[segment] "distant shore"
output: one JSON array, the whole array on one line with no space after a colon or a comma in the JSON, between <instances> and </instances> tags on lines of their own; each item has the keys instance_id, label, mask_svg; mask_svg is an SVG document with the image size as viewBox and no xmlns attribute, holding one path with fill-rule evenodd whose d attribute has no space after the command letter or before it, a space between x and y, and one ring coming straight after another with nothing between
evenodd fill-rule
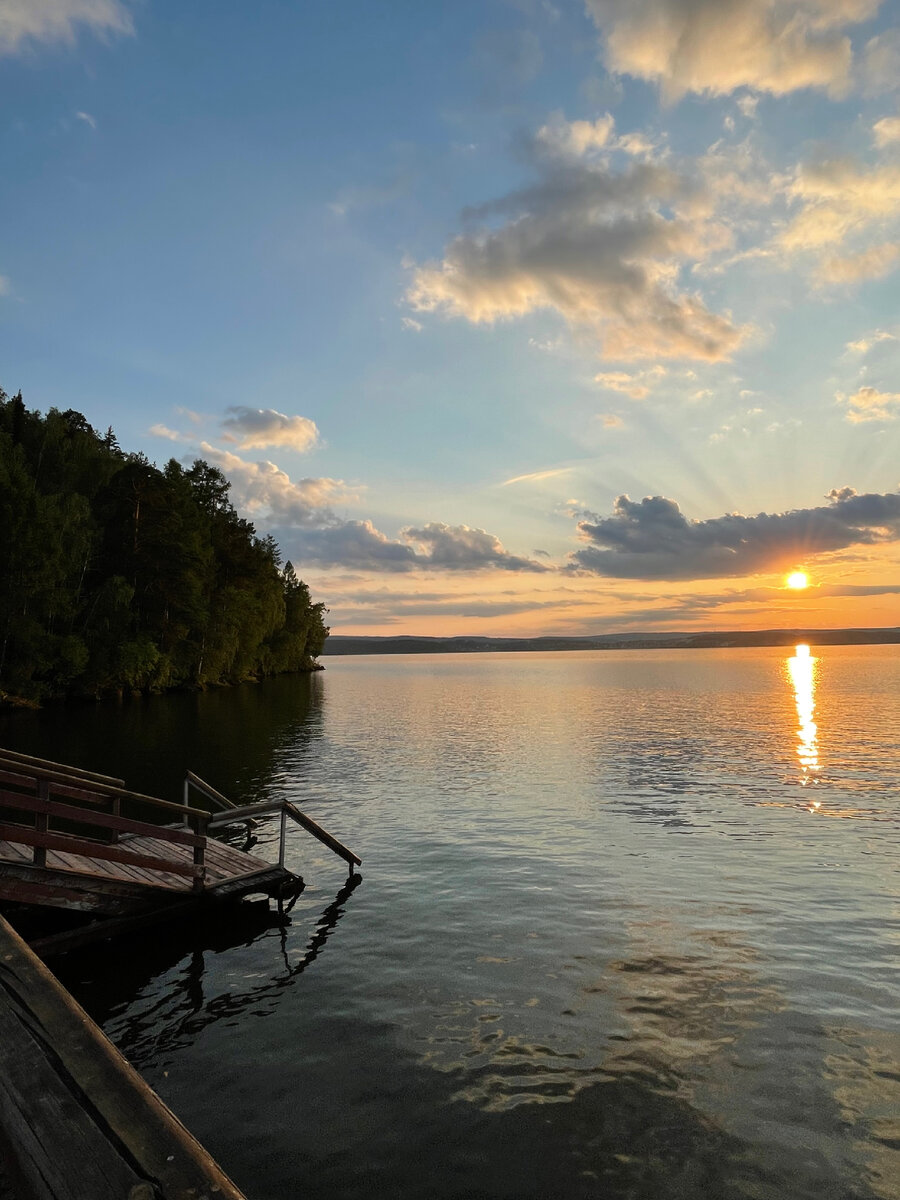
<instances>
[{"instance_id":1,"label":"distant shore","mask_svg":"<svg viewBox=\"0 0 900 1200\"><path fill-rule=\"evenodd\" d=\"M404 636L355 636L331 634L319 656L378 654L465 653L643 649L693 649L788 646L803 642L813 645L863 645L900 643L900 627L873 629L816 629L800 628L776 630L656 633L630 633L575 637L552 636L525 638L463 636L451 637Z\"/></svg>"}]
</instances>

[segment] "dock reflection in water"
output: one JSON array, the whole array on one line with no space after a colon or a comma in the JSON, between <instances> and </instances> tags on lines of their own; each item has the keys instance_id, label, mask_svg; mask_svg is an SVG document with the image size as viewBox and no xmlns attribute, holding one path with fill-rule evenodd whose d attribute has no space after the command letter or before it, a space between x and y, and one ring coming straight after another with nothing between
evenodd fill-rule
<instances>
[{"instance_id":1,"label":"dock reflection in water","mask_svg":"<svg viewBox=\"0 0 900 1200\"><path fill-rule=\"evenodd\" d=\"M219 919L203 925L188 926L178 933L163 925L155 937L147 939L141 955L121 956L123 969L111 975L108 971L109 946L52 962L53 969L66 986L76 988L127 1058L140 1069L166 1053L192 1043L203 1029L221 1020L232 1020L245 1011L264 1017L276 1011L279 996L316 960L344 914L346 903L363 879L355 873L321 912L301 956L291 961L290 934L294 924L286 911L275 911L266 903L244 902L225 924ZM207 995L208 956L251 946L277 936L283 971L269 973L260 983L257 973L220 994ZM143 990L145 1003L135 1003L134 996ZM116 1018L124 1003L129 1006L121 1019Z\"/></svg>"}]
</instances>

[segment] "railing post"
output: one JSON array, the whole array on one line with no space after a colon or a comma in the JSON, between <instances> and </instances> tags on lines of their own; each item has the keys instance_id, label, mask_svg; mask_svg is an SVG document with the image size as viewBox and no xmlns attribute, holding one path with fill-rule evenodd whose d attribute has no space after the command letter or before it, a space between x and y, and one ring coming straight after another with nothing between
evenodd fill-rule
<instances>
[{"instance_id":1,"label":"railing post","mask_svg":"<svg viewBox=\"0 0 900 1200\"><path fill-rule=\"evenodd\" d=\"M36 812L35 817L35 830L37 834L47 834L49 826L49 817L47 812ZM35 866L46 867L46 846L34 846L33 851L33 862ZM38 800L49 805L49 782L45 780L38 780L37 795Z\"/></svg>"},{"instance_id":2,"label":"railing post","mask_svg":"<svg viewBox=\"0 0 900 1200\"><path fill-rule=\"evenodd\" d=\"M116 817L121 816L121 802L120 797L114 797L112 804L112 815ZM111 835L110 840L112 845L118 843L119 837L119 831L114 829L110 831Z\"/></svg>"},{"instance_id":3,"label":"railing post","mask_svg":"<svg viewBox=\"0 0 900 1200\"><path fill-rule=\"evenodd\" d=\"M202 840L194 846L193 855L194 865L203 868L202 873L194 878L193 885L193 891L203 891L205 884L205 846L206 842L205 819L199 816L196 819L196 833Z\"/></svg>"},{"instance_id":4,"label":"railing post","mask_svg":"<svg viewBox=\"0 0 900 1200\"><path fill-rule=\"evenodd\" d=\"M189 780L186 776L183 787L183 803L185 807L189 807ZM187 812L184 817L183 824L185 828L190 827L189 817Z\"/></svg>"},{"instance_id":5,"label":"railing post","mask_svg":"<svg viewBox=\"0 0 900 1200\"><path fill-rule=\"evenodd\" d=\"M284 868L285 850L285 843L287 819L287 810L284 806L281 811L280 826L279 867Z\"/></svg>"}]
</instances>

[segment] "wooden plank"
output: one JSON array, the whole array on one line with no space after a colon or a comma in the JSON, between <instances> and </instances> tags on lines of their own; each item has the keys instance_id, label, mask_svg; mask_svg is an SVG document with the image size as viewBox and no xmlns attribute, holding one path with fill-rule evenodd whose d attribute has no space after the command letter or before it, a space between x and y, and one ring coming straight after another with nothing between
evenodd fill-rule
<instances>
[{"instance_id":1,"label":"wooden plank","mask_svg":"<svg viewBox=\"0 0 900 1200\"><path fill-rule=\"evenodd\" d=\"M118 846L98 843L61 833L40 833L22 826L0 824L0 838L17 841L23 844L66 852L84 857L124 863L191 877L202 877L202 867L173 862L167 859L135 854Z\"/></svg>"},{"instance_id":2,"label":"wooden plank","mask_svg":"<svg viewBox=\"0 0 900 1200\"><path fill-rule=\"evenodd\" d=\"M0 963L3 967L2 1001L22 1015L20 1025L36 1031L35 1045L51 1048L47 1055L63 1085L81 1102L84 1111L138 1178L149 1183L142 1196L131 1191L131 1200L146 1200L157 1195L166 1200L245 1200L241 1192L143 1080L2 918L0 918ZM57 1154L63 1121L49 1127L33 1090L23 1097L41 1128L34 1139L43 1150L44 1163L53 1155L66 1170L68 1192L45 1191L36 1195L37 1200L106 1200L106 1193L83 1179L87 1156L77 1148L66 1160ZM116 1200L129 1199L129 1190L117 1181Z\"/></svg>"},{"instance_id":3,"label":"wooden plank","mask_svg":"<svg viewBox=\"0 0 900 1200\"><path fill-rule=\"evenodd\" d=\"M235 809L236 805L213 787L194 773L188 770L186 774L187 781L209 798L222 804L225 809Z\"/></svg>"},{"instance_id":4,"label":"wooden plank","mask_svg":"<svg viewBox=\"0 0 900 1200\"><path fill-rule=\"evenodd\" d=\"M97 805L107 803L107 798L97 793L88 791L83 788L66 785L47 780L44 776L38 777L29 776L13 772L0 770L0 781L22 788L27 788L30 792L34 792L39 779L44 779L49 785L54 794L62 795Z\"/></svg>"},{"instance_id":5,"label":"wooden plank","mask_svg":"<svg viewBox=\"0 0 900 1200\"><path fill-rule=\"evenodd\" d=\"M60 1200L121 1200L143 1181L114 1144L107 1140L87 1114L79 1097L58 1075L20 1014L0 997L0 1122L9 1155L32 1198ZM72 1171L72 1163L78 1163L77 1173Z\"/></svg>"},{"instance_id":6,"label":"wooden plank","mask_svg":"<svg viewBox=\"0 0 900 1200\"><path fill-rule=\"evenodd\" d=\"M181 879L175 887L158 878L152 886L133 881L96 876L87 872L79 875L53 868L52 864L41 870L28 863L5 863L0 871L0 899L28 904L46 905L86 912L123 913L167 903L173 898L190 894L187 884Z\"/></svg>"},{"instance_id":7,"label":"wooden plank","mask_svg":"<svg viewBox=\"0 0 900 1200\"><path fill-rule=\"evenodd\" d=\"M56 763L46 759L38 758L4 748L0 748L0 761L8 760L30 766L53 770L89 780L93 782L99 782L116 786L124 786L124 780L117 779L68 765Z\"/></svg>"},{"instance_id":8,"label":"wooden plank","mask_svg":"<svg viewBox=\"0 0 900 1200\"><path fill-rule=\"evenodd\" d=\"M14 798L13 794L0 790L0 799L9 799L8 807L17 807L24 811L42 813L81 823L119 831L152 836L163 841L195 846L205 841L204 835L195 834L182 828L154 825L150 823L122 817L109 813L102 813L52 801L43 801L39 798L25 796Z\"/></svg>"},{"instance_id":9,"label":"wooden plank","mask_svg":"<svg viewBox=\"0 0 900 1200\"><path fill-rule=\"evenodd\" d=\"M151 806L188 817L192 817L207 822L211 815L206 810L179 803L175 803L107 784L95 783L87 794L104 797L118 797ZM38 779L46 779L54 786L53 790L68 795L72 790L73 780L65 774L35 767L28 770L28 775ZM26 778L20 770L18 778Z\"/></svg>"}]
</instances>

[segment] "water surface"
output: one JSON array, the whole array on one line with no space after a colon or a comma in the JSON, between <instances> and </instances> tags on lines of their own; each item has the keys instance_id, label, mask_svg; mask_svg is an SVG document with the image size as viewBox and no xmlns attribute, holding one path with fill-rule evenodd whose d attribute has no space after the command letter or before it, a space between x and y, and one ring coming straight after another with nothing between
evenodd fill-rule
<instances>
[{"instance_id":1,"label":"water surface","mask_svg":"<svg viewBox=\"0 0 900 1200\"><path fill-rule=\"evenodd\" d=\"M297 803L363 856L363 883L345 890L345 866L300 830L292 831L287 860L310 881L286 925L254 912L228 930L166 930L133 954L121 947L60 961L60 976L253 1200L313 1195L328 1198L644 1197L851 1200L900 1198L900 1038L897 1006L900 647L828 647L806 656L776 649L328 658L327 672L223 692L61 710L0 721L0 743L127 777L129 785L175 798L188 765L242 803L284 797Z\"/></svg>"}]
</instances>

